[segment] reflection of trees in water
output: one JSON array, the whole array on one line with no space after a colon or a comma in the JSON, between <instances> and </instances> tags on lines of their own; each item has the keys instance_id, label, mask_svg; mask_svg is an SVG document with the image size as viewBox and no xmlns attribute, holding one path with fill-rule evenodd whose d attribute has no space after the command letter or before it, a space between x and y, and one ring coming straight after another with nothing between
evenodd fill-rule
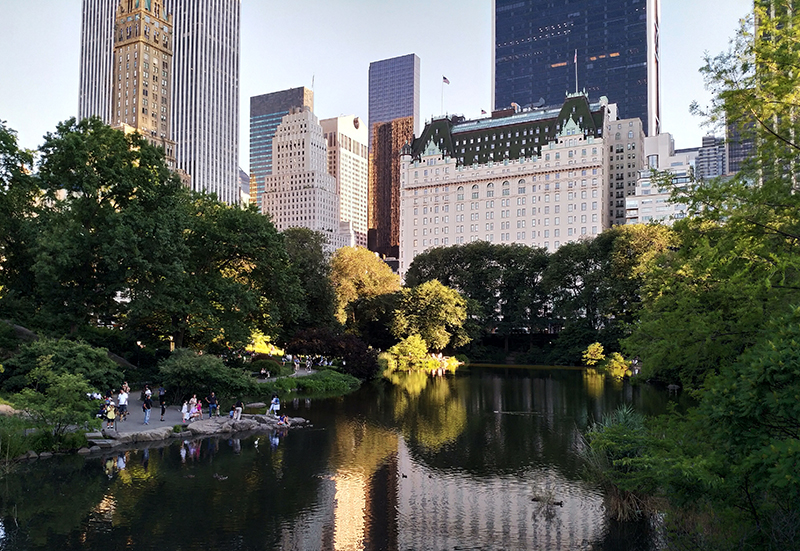
<instances>
[{"instance_id":1,"label":"reflection of trees in water","mask_svg":"<svg viewBox=\"0 0 800 551\"><path fill-rule=\"evenodd\" d=\"M455 440L460 436L467 426L467 413L465 401L454 389L451 379L432 377L424 373L426 380L430 380L424 393L412 394L403 387L399 387L395 393L394 410L394 419L402 431L406 439L423 446L429 450L436 451L444 445Z\"/></svg>"}]
</instances>

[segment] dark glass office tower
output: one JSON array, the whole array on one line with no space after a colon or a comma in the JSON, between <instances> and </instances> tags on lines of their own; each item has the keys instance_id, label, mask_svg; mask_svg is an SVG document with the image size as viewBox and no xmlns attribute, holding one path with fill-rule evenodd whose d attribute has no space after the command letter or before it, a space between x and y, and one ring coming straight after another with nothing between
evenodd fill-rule
<instances>
[{"instance_id":1,"label":"dark glass office tower","mask_svg":"<svg viewBox=\"0 0 800 551\"><path fill-rule=\"evenodd\" d=\"M521 106L536 105L543 99L545 105L561 105L566 93L576 91L576 61L578 88L587 92L591 101L597 101L601 95L617 104L620 118L641 118L649 136L659 132L660 119L658 34L660 14L660 0L495 0L494 107L500 109L515 103Z\"/></svg>"},{"instance_id":2,"label":"dark glass office tower","mask_svg":"<svg viewBox=\"0 0 800 551\"><path fill-rule=\"evenodd\" d=\"M313 112L313 91L304 87L295 88L252 97L250 99L250 202L256 204L262 210L262 198L264 193L265 177L271 174L273 165L272 142L275 132L283 117L288 114L292 108L308 107Z\"/></svg>"},{"instance_id":3,"label":"dark glass office tower","mask_svg":"<svg viewBox=\"0 0 800 551\"><path fill-rule=\"evenodd\" d=\"M369 70L369 147L372 148L373 132L373 126L377 123L388 122L399 118L412 117L415 131L419 128L420 76L420 59L414 53L402 56L370 63Z\"/></svg>"}]
</instances>

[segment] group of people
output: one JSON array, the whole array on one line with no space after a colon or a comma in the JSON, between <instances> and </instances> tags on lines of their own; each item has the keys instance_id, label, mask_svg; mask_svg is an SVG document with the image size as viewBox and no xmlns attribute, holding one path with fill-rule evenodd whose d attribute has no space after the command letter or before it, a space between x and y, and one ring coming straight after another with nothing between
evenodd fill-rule
<instances>
[{"instance_id":1,"label":"group of people","mask_svg":"<svg viewBox=\"0 0 800 551\"><path fill-rule=\"evenodd\" d=\"M114 401L114 391L108 391L104 397L94 394L89 397L92 399L101 399L102 403L101 407L97 415L101 420L105 420L107 429L116 429L116 423L126 421L129 415L129 403L131 390L129 384L125 380L116 394L116 402ZM150 420L150 416L153 405L153 393L148 384L145 386L142 392L142 408L144 416L143 424L148 425ZM158 389L158 398L161 411L161 421L165 421L164 417L166 412L166 391L162 385Z\"/></svg>"},{"instance_id":2,"label":"group of people","mask_svg":"<svg viewBox=\"0 0 800 551\"><path fill-rule=\"evenodd\" d=\"M198 399L196 393L188 400L184 400L181 410L183 422L185 424L192 421L203 419L203 400L208 404L208 417L219 417L219 403L216 394L212 391L208 396L202 399Z\"/></svg>"}]
</instances>

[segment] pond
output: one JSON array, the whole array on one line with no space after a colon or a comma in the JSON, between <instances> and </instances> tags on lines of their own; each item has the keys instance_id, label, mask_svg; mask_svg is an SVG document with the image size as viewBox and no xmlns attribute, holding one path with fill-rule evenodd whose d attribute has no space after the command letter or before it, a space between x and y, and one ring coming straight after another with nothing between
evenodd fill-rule
<instances>
[{"instance_id":1,"label":"pond","mask_svg":"<svg viewBox=\"0 0 800 551\"><path fill-rule=\"evenodd\" d=\"M409 376L393 385L384 381L366 385L356 393L337 399L288 401L283 407L291 415L309 418L313 427L233 439L177 441L89 458L66 456L33 462L0 481L0 549L28 549L291 550L467 549L482 550L568 549L657 550L656 533L646 522L619 524L605 519L602 492L582 477L580 430L625 402L648 415L664 412L670 396L653 388L612 382L588 370L471 367L448 377Z\"/></svg>"}]
</instances>

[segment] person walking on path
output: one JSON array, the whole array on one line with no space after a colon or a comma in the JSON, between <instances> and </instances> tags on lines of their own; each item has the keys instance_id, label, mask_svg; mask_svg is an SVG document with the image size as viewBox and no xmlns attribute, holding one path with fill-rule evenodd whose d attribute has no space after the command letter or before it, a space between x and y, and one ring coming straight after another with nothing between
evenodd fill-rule
<instances>
[{"instance_id":1,"label":"person walking on path","mask_svg":"<svg viewBox=\"0 0 800 551\"><path fill-rule=\"evenodd\" d=\"M234 407L234 415L233 419L236 420L240 420L243 409L243 404L241 400L242 399L237 399L237 400Z\"/></svg>"},{"instance_id":2,"label":"person walking on path","mask_svg":"<svg viewBox=\"0 0 800 551\"><path fill-rule=\"evenodd\" d=\"M189 423L190 417L188 401L184 400L183 406L182 406L181 410L183 422L185 424Z\"/></svg>"},{"instance_id":3,"label":"person walking on path","mask_svg":"<svg viewBox=\"0 0 800 551\"><path fill-rule=\"evenodd\" d=\"M106 429L115 429L116 410L112 401L107 407L106 414L107 423L106 425Z\"/></svg>"},{"instance_id":4,"label":"person walking on path","mask_svg":"<svg viewBox=\"0 0 800 551\"><path fill-rule=\"evenodd\" d=\"M147 425L149 424L150 415L152 407L152 400L150 395L146 394L144 399L142 408L144 413L144 424Z\"/></svg>"},{"instance_id":5,"label":"person walking on path","mask_svg":"<svg viewBox=\"0 0 800 551\"><path fill-rule=\"evenodd\" d=\"M159 403L161 411L160 412L161 418L159 419L163 422L165 420L166 408L166 398L165 393L161 393L161 390L163 390L163 386L162 388L159 388Z\"/></svg>"},{"instance_id":6,"label":"person walking on path","mask_svg":"<svg viewBox=\"0 0 800 551\"><path fill-rule=\"evenodd\" d=\"M123 387L120 391L118 397L118 407L119 421L123 421L126 420L128 413L128 405L129 395Z\"/></svg>"},{"instance_id":7,"label":"person walking on path","mask_svg":"<svg viewBox=\"0 0 800 551\"><path fill-rule=\"evenodd\" d=\"M205 398L205 399L209 406L209 419L215 415L219 418L218 405L216 394L212 391L209 396Z\"/></svg>"}]
</instances>

